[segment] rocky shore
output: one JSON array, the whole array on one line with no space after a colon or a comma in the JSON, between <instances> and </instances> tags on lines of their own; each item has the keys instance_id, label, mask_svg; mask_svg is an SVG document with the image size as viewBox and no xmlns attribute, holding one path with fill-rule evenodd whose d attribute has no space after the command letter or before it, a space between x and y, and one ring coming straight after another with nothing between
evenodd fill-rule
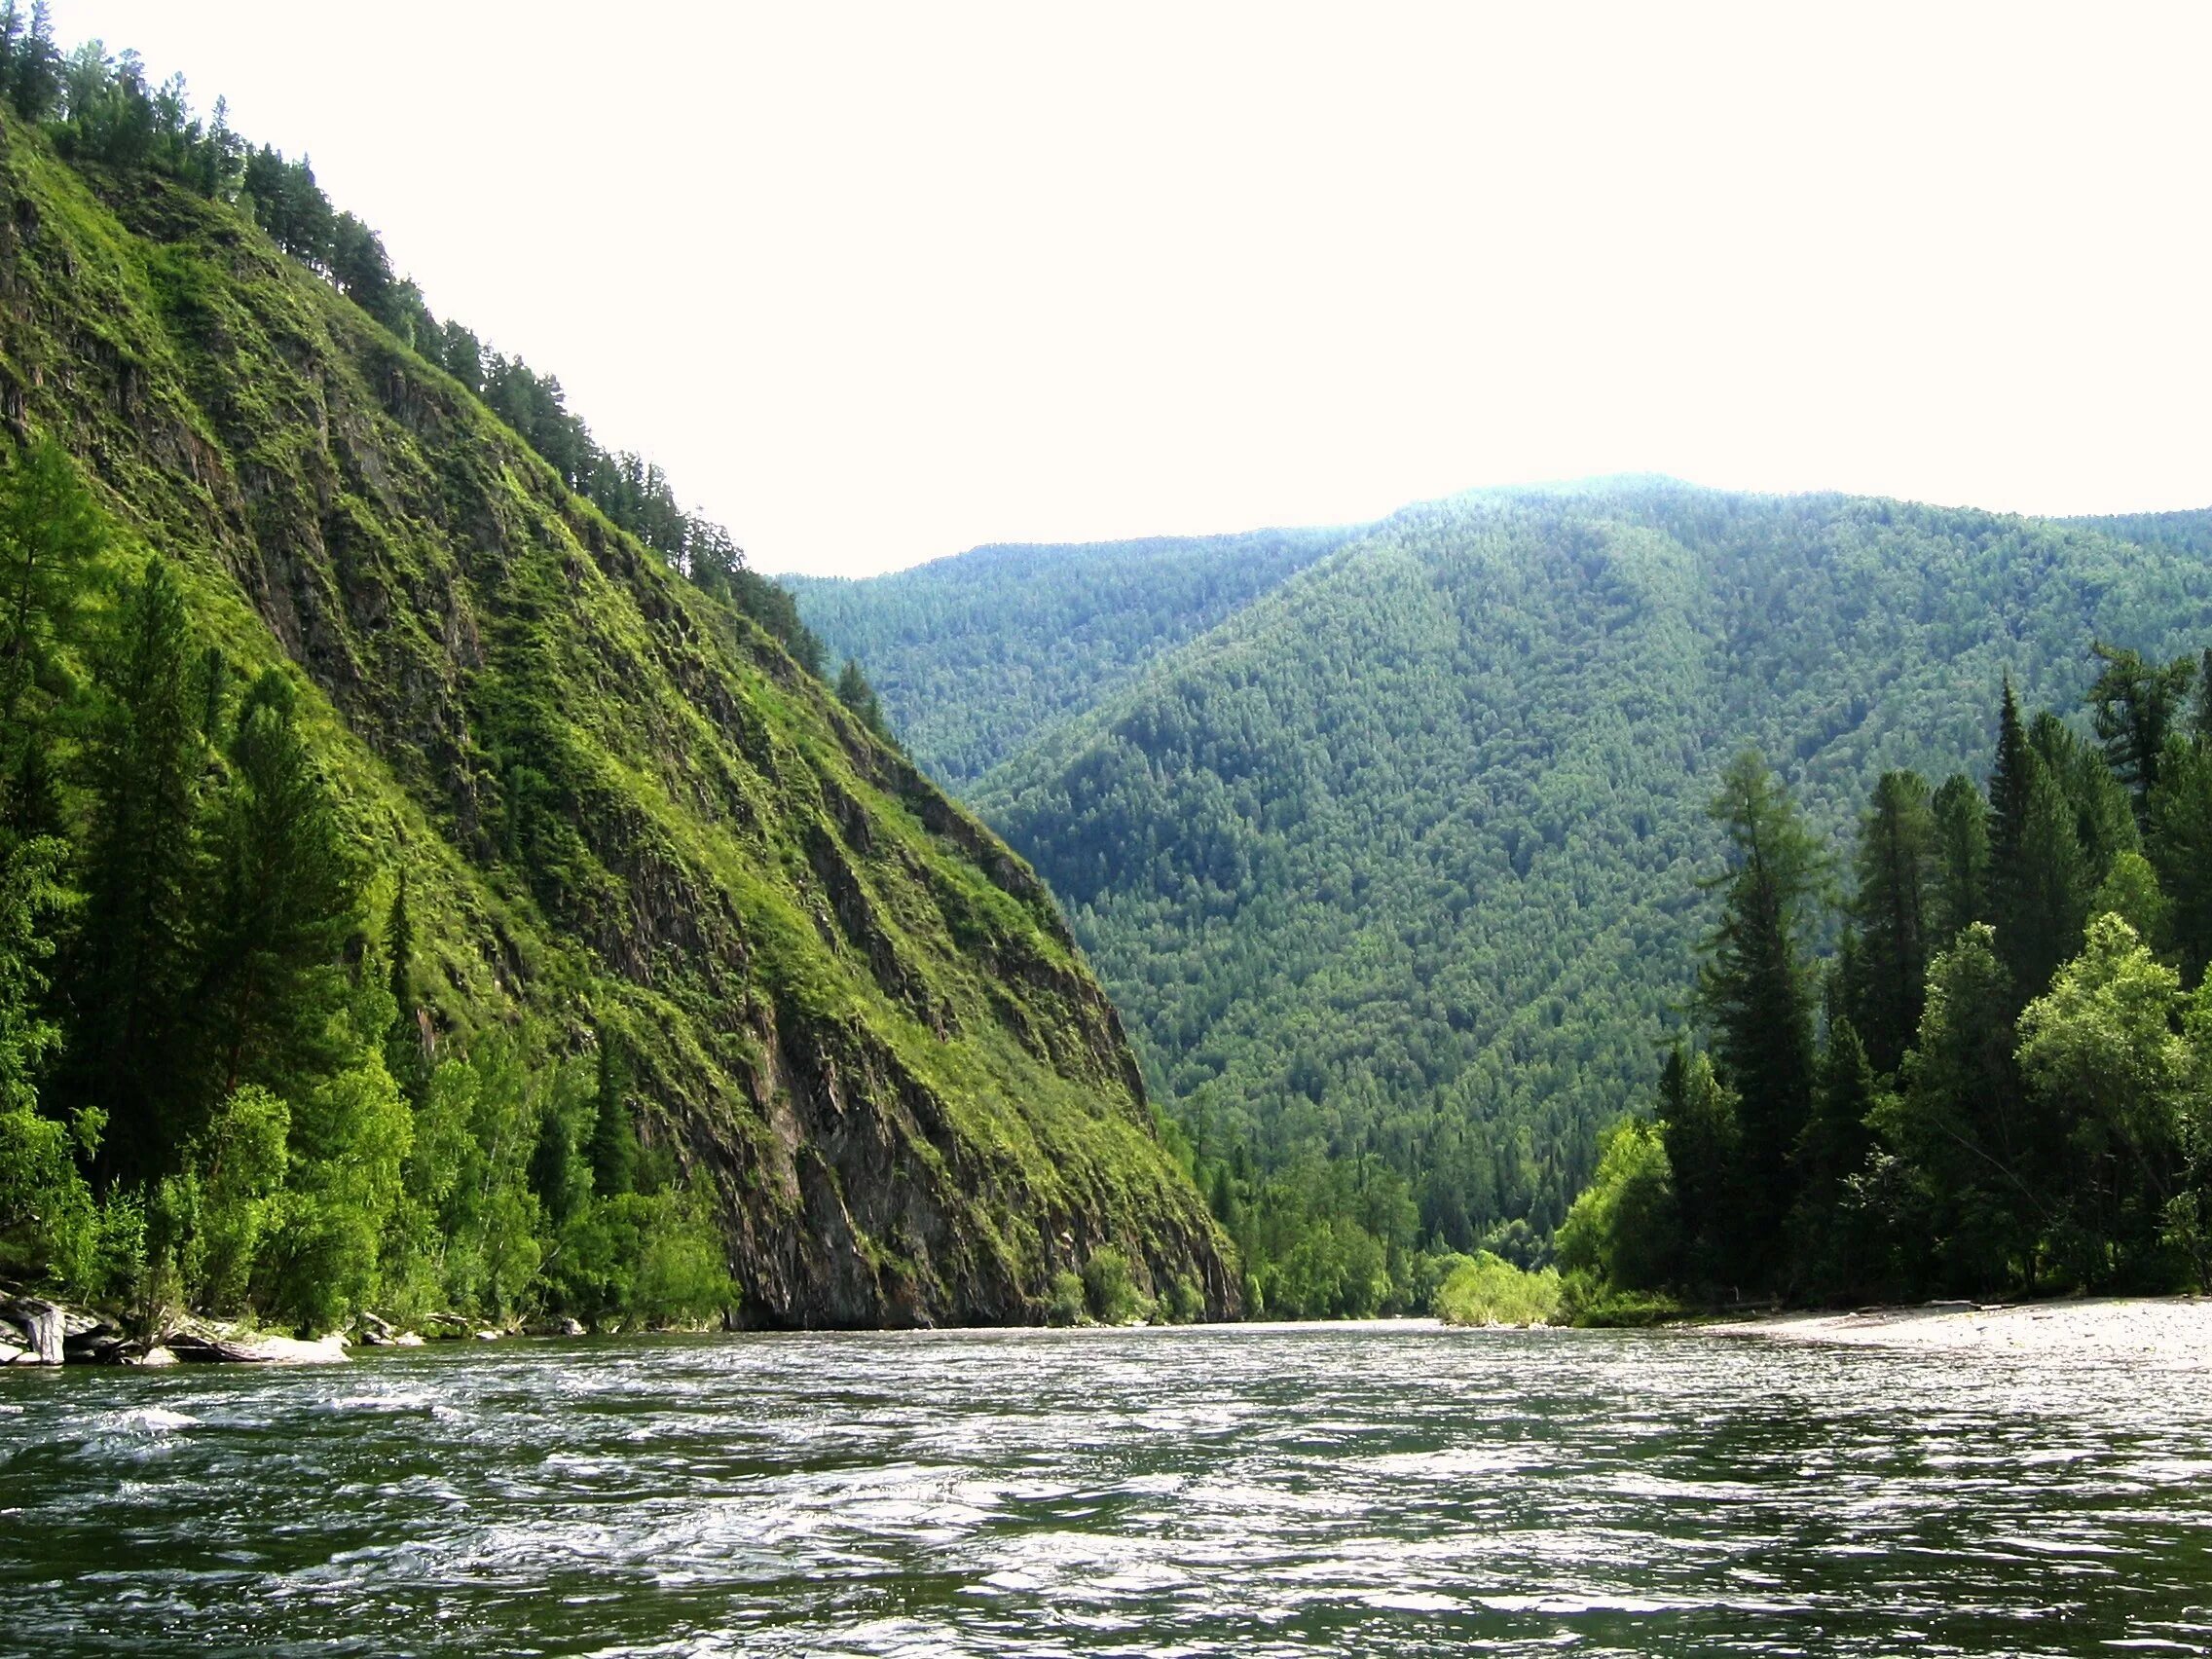
<instances>
[{"instance_id":1,"label":"rocky shore","mask_svg":"<svg viewBox=\"0 0 2212 1659\"><path fill-rule=\"evenodd\" d=\"M343 1363L351 1347L416 1346L427 1340L491 1342L517 1335L581 1337L586 1329L571 1318L515 1328L490 1328L457 1314L431 1314L423 1320L424 1332L397 1328L372 1312L359 1315L350 1329L310 1340L270 1333L227 1321L189 1317L167 1320L151 1338L132 1337L113 1315L34 1296L0 1294L0 1365L111 1364L160 1366L183 1363L309 1364Z\"/></svg>"},{"instance_id":2,"label":"rocky shore","mask_svg":"<svg viewBox=\"0 0 2212 1659\"><path fill-rule=\"evenodd\" d=\"M1998 1305L1943 1303L1835 1313L1783 1314L1686 1327L1702 1335L1947 1354L2097 1360L2212 1369L2212 1298L2090 1299Z\"/></svg>"}]
</instances>

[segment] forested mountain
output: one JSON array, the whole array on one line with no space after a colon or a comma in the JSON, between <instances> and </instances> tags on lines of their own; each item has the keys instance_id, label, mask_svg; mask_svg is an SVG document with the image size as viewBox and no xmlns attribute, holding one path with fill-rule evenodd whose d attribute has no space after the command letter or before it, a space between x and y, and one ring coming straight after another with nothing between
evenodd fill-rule
<instances>
[{"instance_id":1,"label":"forested mountain","mask_svg":"<svg viewBox=\"0 0 2212 1659\"><path fill-rule=\"evenodd\" d=\"M1290 1168L1306 1151L1409 1181L1420 1232L1463 1247L1511 1217L1551 1228L1591 1170L1598 1129L1646 1094L1692 993L1694 945L1714 912L1699 879L1717 865L1723 829L1706 813L1715 776L1747 745L1772 756L1821 836L1841 832L1884 770L1980 771L1993 749L1999 682L2009 671L2023 697L2078 709L2097 638L2163 659L2202 642L2212 622L2212 564L2171 538L2130 545L2090 528L1843 497L1759 498L1630 479L1570 488L1480 494L1405 511L1152 667L1134 686L1046 735L974 787L970 796L1052 885L1132 1026L1156 1086L1208 1157ZM1310 1206L1390 1211L1386 1180L1338 1174L1362 1192ZM1215 1183L1217 1210L1235 1211L1243 1175Z\"/></svg>"},{"instance_id":2,"label":"forested mountain","mask_svg":"<svg viewBox=\"0 0 2212 1659\"><path fill-rule=\"evenodd\" d=\"M1093 1263L1188 1311L1235 1306L1217 1229L1155 1127L1121 1024L1029 868L846 710L793 653L813 654L789 602L639 460L599 450L551 383L430 316L359 222L333 213L306 169L191 117L179 83L149 89L134 58L58 53L12 5L0 11L0 1278L328 1326L363 1305L505 1318L538 1308L619 1321L719 1310L760 1324L1028 1320Z\"/></svg>"},{"instance_id":3,"label":"forested mountain","mask_svg":"<svg viewBox=\"0 0 2212 1659\"><path fill-rule=\"evenodd\" d=\"M1154 659L1220 623L1257 596L1325 556L1354 534L1337 529L1061 546L986 546L913 569L861 581L786 576L806 624L835 659L855 659L881 698L890 725L926 769L958 789L986 772L1055 720L1085 711L1125 686Z\"/></svg>"}]
</instances>

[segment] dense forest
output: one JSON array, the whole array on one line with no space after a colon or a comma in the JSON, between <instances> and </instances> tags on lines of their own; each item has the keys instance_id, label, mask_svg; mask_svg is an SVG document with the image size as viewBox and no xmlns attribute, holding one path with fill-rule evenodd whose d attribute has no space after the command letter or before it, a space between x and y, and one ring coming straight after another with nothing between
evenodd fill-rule
<instances>
[{"instance_id":1,"label":"dense forest","mask_svg":"<svg viewBox=\"0 0 2212 1659\"><path fill-rule=\"evenodd\" d=\"M1776 756L1818 831L1839 832L1885 770L1974 766L1990 740L1984 699L2009 667L2025 693L2071 702L2085 683L2092 637L2169 655L2212 626L2212 569L2194 549L2018 518L1836 497L1755 498L1635 480L1558 490L1485 494L1408 511L1252 601L1226 624L1162 657L1130 689L1053 728L968 792L1051 883L1128 1019L1158 1094L1188 1136L1195 1168L1264 1289L1296 1237L1324 1238L1273 1307L1354 1311L1419 1304L1423 1254L1483 1246L1530 1264L1597 1165L1600 1131L1653 1088L1691 1000L1688 963L1714 901L1696 885L1722 841L1703 803L1725 757L1748 745Z\"/></svg>"},{"instance_id":2,"label":"dense forest","mask_svg":"<svg viewBox=\"0 0 2212 1659\"><path fill-rule=\"evenodd\" d=\"M1059 719L1088 710L1126 686L1154 659L1221 623L1251 600L1327 555L1354 534L1333 529L1068 546L989 546L865 581L787 575L800 614L833 654L859 662L881 695L885 719L921 764L956 789L968 786Z\"/></svg>"},{"instance_id":3,"label":"dense forest","mask_svg":"<svg viewBox=\"0 0 2212 1659\"><path fill-rule=\"evenodd\" d=\"M0 1278L133 1308L148 1325L186 1308L326 1331L360 1309L491 1321L564 1312L608 1326L722 1316L764 1325L1043 1319L1067 1275L1192 1315L1235 1309L1220 1233L1157 1134L1118 1022L1035 877L886 742L857 668L832 691L793 605L639 458L601 451L551 382L432 317L366 227L330 207L308 168L193 116L180 81L151 87L135 56L55 50L43 14L0 6Z\"/></svg>"},{"instance_id":4,"label":"dense forest","mask_svg":"<svg viewBox=\"0 0 2212 1659\"><path fill-rule=\"evenodd\" d=\"M1827 1302L2019 1293L2202 1290L2212 1279L2212 652L2163 663L2098 645L2087 737L2051 712L2027 719L2007 682L1985 790L1961 773L1937 785L1902 768L1878 778L1847 849L1815 835L1790 793L1754 753L1731 764L1711 808L1725 835L1717 923L1702 942L1696 1003L1699 1048L1676 1047L1649 1105L1610 1130L1595 1184L1577 1199L1558 1236L1570 1301L1595 1317L1765 1295Z\"/></svg>"}]
</instances>

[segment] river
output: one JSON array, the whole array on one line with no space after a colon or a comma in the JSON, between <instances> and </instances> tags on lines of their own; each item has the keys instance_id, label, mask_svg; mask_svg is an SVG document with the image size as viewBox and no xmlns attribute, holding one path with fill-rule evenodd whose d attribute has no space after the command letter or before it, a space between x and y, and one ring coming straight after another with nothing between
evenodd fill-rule
<instances>
[{"instance_id":1,"label":"river","mask_svg":"<svg viewBox=\"0 0 2212 1659\"><path fill-rule=\"evenodd\" d=\"M1490 1653L2085 1653L2128 1647L2212 1652L2212 1394L2201 1372L2097 1363L1973 1361L1669 1334L1464 1332L1391 1324L1093 1332L845 1334L552 1342L392 1351L331 1369L0 1372L0 1652L1054 1654Z\"/></svg>"}]
</instances>

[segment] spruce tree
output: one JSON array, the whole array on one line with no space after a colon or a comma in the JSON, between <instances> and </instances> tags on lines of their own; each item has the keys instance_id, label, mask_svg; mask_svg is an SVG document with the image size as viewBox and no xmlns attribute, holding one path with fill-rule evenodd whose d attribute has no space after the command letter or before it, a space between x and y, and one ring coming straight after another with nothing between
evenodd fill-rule
<instances>
[{"instance_id":1,"label":"spruce tree","mask_svg":"<svg viewBox=\"0 0 2212 1659\"><path fill-rule=\"evenodd\" d=\"M601 1028L595 1109L586 1151L592 1173L593 1191L604 1197L632 1192L636 1182L637 1145L627 1098L630 1072L619 1038L610 1028Z\"/></svg>"},{"instance_id":2,"label":"spruce tree","mask_svg":"<svg viewBox=\"0 0 2212 1659\"><path fill-rule=\"evenodd\" d=\"M20 743L25 694L45 674L56 645L69 635L88 563L97 552L104 536L99 517L65 452L51 439L33 445L0 475L0 755L12 755Z\"/></svg>"},{"instance_id":3,"label":"spruce tree","mask_svg":"<svg viewBox=\"0 0 2212 1659\"><path fill-rule=\"evenodd\" d=\"M1945 948L1967 925L1986 917L1990 850L1987 807L1972 781L1963 774L1953 774L1936 791L1932 804L1936 835L1937 873L1931 899L1931 944L1934 949Z\"/></svg>"},{"instance_id":4,"label":"spruce tree","mask_svg":"<svg viewBox=\"0 0 2212 1659\"><path fill-rule=\"evenodd\" d=\"M1914 772L1891 771L1880 778L1862 825L1857 860L1857 890L1850 909L1858 931L1849 1009L1874 1069L1882 1075L1894 1074L1919 1024L1929 956L1931 891L1937 881L1937 829L1926 782Z\"/></svg>"},{"instance_id":5,"label":"spruce tree","mask_svg":"<svg viewBox=\"0 0 2212 1659\"><path fill-rule=\"evenodd\" d=\"M201 1080L212 1099L253 1082L282 1092L302 1078L336 1064L327 1028L346 984L342 954L357 921L358 872L337 824L327 788L296 725L294 688L285 674L266 669L241 702L229 751L232 777L216 807L208 838L207 901L197 1000L203 1023Z\"/></svg>"},{"instance_id":6,"label":"spruce tree","mask_svg":"<svg viewBox=\"0 0 2212 1659\"><path fill-rule=\"evenodd\" d=\"M1875 1069L1849 1017L1831 1018L1817 1069L1812 1113L1796 1150L1799 1196L1791 1228L1798 1287L1824 1298L1852 1291L1860 1272L1853 1260L1844 1198L1846 1181L1863 1168L1876 1141L1867 1120L1877 1094Z\"/></svg>"},{"instance_id":7,"label":"spruce tree","mask_svg":"<svg viewBox=\"0 0 2212 1659\"><path fill-rule=\"evenodd\" d=\"M1998 944L2014 985L2015 1010L2047 988L2055 970L2079 950L2094 882L2080 840L2078 816L2048 765L2031 759L2027 804L2009 886L2009 912L2001 919Z\"/></svg>"},{"instance_id":8,"label":"spruce tree","mask_svg":"<svg viewBox=\"0 0 2212 1659\"><path fill-rule=\"evenodd\" d=\"M95 656L95 707L85 754L91 807L84 856L85 910L68 961L75 1018L67 1087L79 1103L101 1106L111 1117L103 1153L110 1172L133 1180L170 1168L180 1128L167 1111L177 1081L176 1018L185 1000L197 784L202 754L189 695L192 643L180 588L166 562L155 556L125 591L112 633Z\"/></svg>"},{"instance_id":9,"label":"spruce tree","mask_svg":"<svg viewBox=\"0 0 2212 1659\"><path fill-rule=\"evenodd\" d=\"M1689 1054L1677 1045L1666 1062L1659 1090L1660 1133L1674 1177L1683 1255L1680 1267L1687 1284L1699 1289L1711 1289L1736 1282L1743 1242L1739 1230L1743 1195L1739 1184L1740 1131L1737 1102L1714 1075L1710 1058L1702 1052Z\"/></svg>"},{"instance_id":10,"label":"spruce tree","mask_svg":"<svg viewBox=\"0 0 2212 1659\"><path fill-rule=\"evenodd\" d=\"M1792 1153L1810 1111L1814 1065L1810 941L1823 869L1820 852L1784 786L1754 752L1732 762L1711 810L1728 833L1729 868L1710 882L1723 892L1722 918L1706 940L1697 1001L1712 1030L1716 1070L1738 1100L1743 1258L1753 1276L1771 1280L1779 1271L1780 1230L1793 1198Z\"/></svg>"},{"instance_id":11,"label":"spruce tree","mask_svg":"<svg viewBox=\"0 0 2212 1659\"><path fill-rule=\"evenodd\" d=\"M2186 656L2160 668L2148 665L2136 651L2113 648L2099 642L2091 649L2104 666L2088 694L2095 729L2114 776L2127 789L2138 822L2147 820L2150 796L2156 788L2166 740L2184 705L2197 665Z\"/></svg>"},{"instance_id":12,"label":"spruce tree","mask_svg":"<svg viewBox=\"0 0 2212 1659\"><path fill-rule=\"evenodd\" d=\"M2169 740L2157 786L2153 793L2146 848L2169 903L2166 919L2169 937L2189 984L2199 982L2212 959L2212 740L2174 737Z\"/></svg>"}]
</instances>

